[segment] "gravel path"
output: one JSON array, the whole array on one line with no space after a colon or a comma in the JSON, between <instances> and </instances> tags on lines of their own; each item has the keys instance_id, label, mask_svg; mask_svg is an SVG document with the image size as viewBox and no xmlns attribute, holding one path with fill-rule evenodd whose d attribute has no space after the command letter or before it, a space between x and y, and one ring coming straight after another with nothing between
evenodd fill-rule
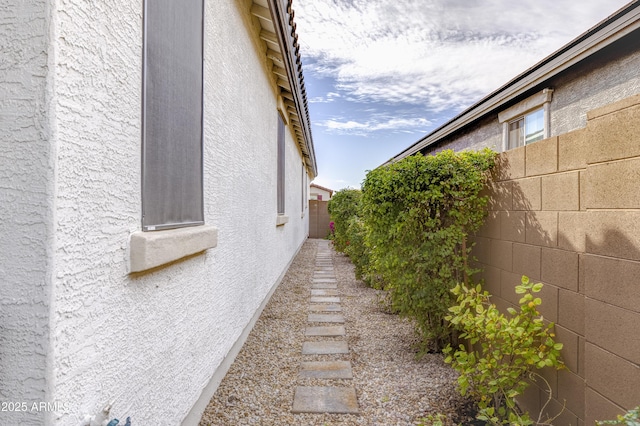
<instances>
[{"instance_id":1,"label":"gravel path","mask_svg":"<svg viewBox=\"0 0 640 426\"><path fill-rule=\"evenodd\" d=\"M442 413L464 425L466 419L456 417L465 402L454 388L456 373L444 363L440 354L428 354L416 361L416 337L411 322L385 312L378 302L381 292L367 287L355 278L353 266L347 257L332 250L333 260L345 323L349 354L314 356L313 360L351 360L353 380L338 380L299 378L300 363L310 359L302 354L302 343L314 339L304 336L307 319L311 282L319 240L309 239L304 245L254 327L241 351L203 414L200 426L218 425L419 425L428 414ZM291 414L295 386L355 386L361 414Z\"/></svg>"}]
</instances>

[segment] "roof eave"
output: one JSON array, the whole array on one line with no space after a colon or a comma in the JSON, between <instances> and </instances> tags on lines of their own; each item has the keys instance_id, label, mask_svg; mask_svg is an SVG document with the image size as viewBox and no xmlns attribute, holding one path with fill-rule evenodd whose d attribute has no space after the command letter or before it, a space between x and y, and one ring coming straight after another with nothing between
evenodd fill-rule
<instances>
[{"instance_id":1,"label":"roof eave","mask_svg":"<svg viewBox=\"0 0 640 426\"><path fill-rule=\"evenodd\" d=\"M288 84L279 84L281 92L287 92L282 95L286 98L292 98L288 106L294 110L294 116L297 120L294 127L305 162L312 179L317 176L317 164L311 131L309 109L307 100L298 41L298 37L295 30L296 26L293 20L294 13L291 6L292 0L267 0L273 23L282 54L283 64L282 68L286 71ZM286 2L286 11L282 7Z\"/></svg>"}]
</instances>

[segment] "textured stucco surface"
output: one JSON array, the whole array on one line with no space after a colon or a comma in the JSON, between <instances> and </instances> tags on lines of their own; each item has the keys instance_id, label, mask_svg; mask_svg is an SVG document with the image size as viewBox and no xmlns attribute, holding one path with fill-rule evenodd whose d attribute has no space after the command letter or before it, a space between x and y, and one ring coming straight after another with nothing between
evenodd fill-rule
<instances>
[{"instance_id":1,"label":"textured stucco surface","mask_svg":"<svg viewBox=\"0 0 640 426\"><path fill-rule=\"evenodd\" d=\"M47 424L77 425L86 414L95 414L108 402L113 400L112 417L123 419L130 415L135 425L177 425L184 418L308 234L308 214L303 215L301 157L290 131L286 136L286 212L290 222L276 228L276 172L277 100L260 41L255 35L247 2L205 2L204 192L206 224L218 228L218 247L147 272L127 274L129 236L140 229L140 188L142 0L107 0L100 2L30 2L28 13L21 15L13 28L0 30L10 35L12 60L26 64L21 74L9 74L0 91L14 91L15 104L3 104L1 119L15 122L0 143L12 143L10 158L1 157L2 206L10 220L2 223L2 305L3 324L0 330L2 349L0 391L2 397L61 402L65 408L48 416ZM44 416L31 414L31 423L14 416L5 424L45 424ZM48 39L50 21L55 37ZM13 12L2 6L0 15ZM51 98L50 114L45 110Z\"/></svg>"},{"instance_id":2,"label":"textured stucco surface","mask_svg":"<svg viewBox=\"0 0 640 426\"><path fill-rule=\"evenodd\" d=\"M47 400L46 373L49 329L49 241L51 233L51 194L50 185L53 174L51 158L54 147L48 144L51 136L48 110L48 88L49 34L50 24L48 3L43 0L24 1L12 0L0 0L0 260L0 402L37 402ZM38 425L45 421L46 413L12 412L0 412L0 424Z\"/></svg>"}]
</instances>

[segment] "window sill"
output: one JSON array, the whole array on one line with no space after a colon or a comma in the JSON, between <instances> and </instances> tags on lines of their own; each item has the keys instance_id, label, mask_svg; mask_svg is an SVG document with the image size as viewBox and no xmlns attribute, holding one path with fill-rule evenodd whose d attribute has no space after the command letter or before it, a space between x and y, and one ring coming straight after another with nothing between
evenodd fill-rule
<instances>
[{"instance_id":1,"label":"window sill","mask_svg":"<svg viewBox=\"0 0 640 426\"><path fill-rule=\"evenodd\" d=\"M218 230L212 226L203 225L201 226L189 227L167 230L145 232L139 231L131 234L129 245L129 272L138 272L154 268L217 246Z\"/></svg>"},{"instance_id":2,"label":"window sill","mask_svg":"<svg viewBox=\"0 0 640 426\"><path fill-rule=\"evenodd\" d=\"M289 217L285 215L278 215L276 221L276 226L282 226L286 224L289 220Z\"/></svg>"}]
</instances>

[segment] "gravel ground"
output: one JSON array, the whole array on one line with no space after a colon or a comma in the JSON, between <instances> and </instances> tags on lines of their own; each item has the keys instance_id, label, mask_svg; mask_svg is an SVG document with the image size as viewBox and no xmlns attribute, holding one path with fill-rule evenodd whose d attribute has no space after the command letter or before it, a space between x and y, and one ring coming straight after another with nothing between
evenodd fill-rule
<instances>
[{"instance_id":1,"label":"gravel ground","mask_svg":"<svg viewBox=\"0 0 640 426\"><path fill-rule=\"evenodd\" d=\"M314 339L303 336L307 321L310 290L318 240L307 240L254 327L241 351L203 414L200 425L411 425L419 425L428 414L444 413L452 424L470 420L459 415L466 403L455 390L456 373L444 363L442 354L428 354L416 360L416 336L411 322L387 313L379 302L381 292L367 287L355 278L353 266L347 257L332 250L332 254L345 323L350 354L315 356L313 360L351 360L353 372L353 380L298 379L301 361L311 359L301 354L303 341ZM332 386L355 386L360 409L360 415L316 414L291 414L295 386Z\"/></svg>"}]
</instances>

